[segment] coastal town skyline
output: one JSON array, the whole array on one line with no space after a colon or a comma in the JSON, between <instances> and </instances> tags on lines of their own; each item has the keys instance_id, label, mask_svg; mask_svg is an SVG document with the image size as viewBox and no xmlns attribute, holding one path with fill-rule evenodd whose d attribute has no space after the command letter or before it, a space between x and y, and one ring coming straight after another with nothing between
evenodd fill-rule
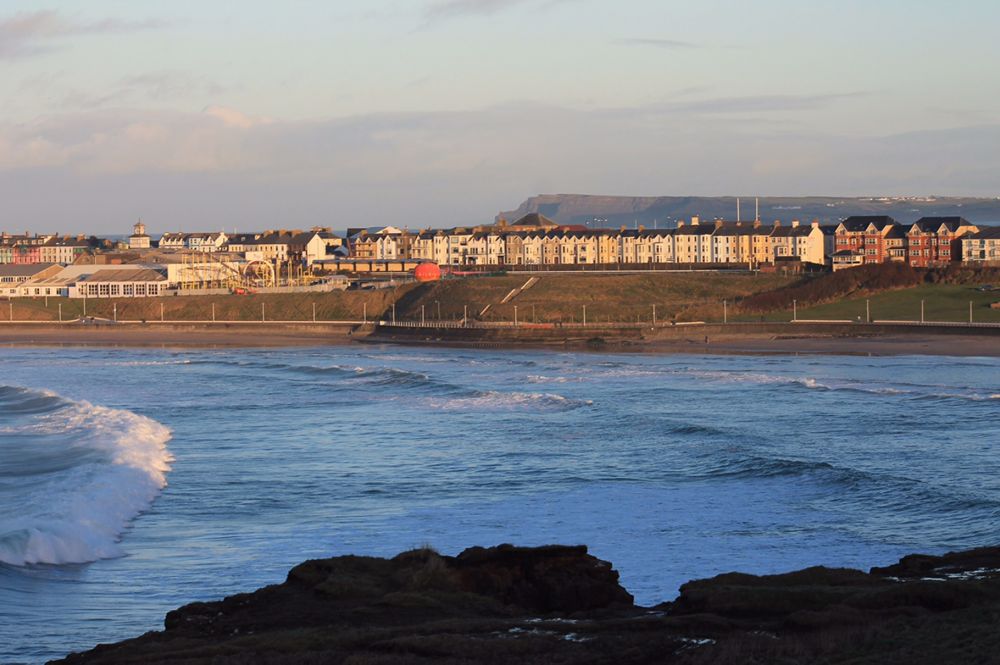
<instances>
[{"instance_id":1,"label":"coastal town skyline","mask_svg":"<svg viewBox=\"0 0 1000 665\"><path fill-rule=\"evenodd\" d=\"M589 0L431 0L325 3L156 4L105 0L44 5L13 0L0 13L0 88L8 101L0 128L0 191L10 225L107 233L140 215L151 224L190 220L190 228L266 227L276 218L338 226L336 220L363 217L378 225L412 219L411 228L460 225L538 192L722 195L834 193L861 196L929 195L996 196L1000 118L991 67L1000 54L988 31L1000 16L994 3L965 1L942 21L939 2L795 8L774 0L748 5L722 2L705 7L643 1L612 9Z\"/></svg>"}]
</instances>

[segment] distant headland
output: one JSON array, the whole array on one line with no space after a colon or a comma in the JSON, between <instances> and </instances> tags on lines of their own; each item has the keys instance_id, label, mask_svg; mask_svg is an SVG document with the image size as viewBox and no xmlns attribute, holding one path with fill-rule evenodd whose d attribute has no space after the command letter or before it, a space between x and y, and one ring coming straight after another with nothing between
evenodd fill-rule
<instances>
[{"instance_id":1,"label":"distant headland","mask_svg":"<svg viewBox=\"0 0 1000 665\"><path fill-rule=\"evenodd\" d=\"M530 197L513 210L500 212L497 218L516 219L530 213L539 213L561 224L607 227L642 225L647 228L675 226L675 222L697 216L707 219L737 219L737 206L742 208L740 218L769 220L794 218L832 224L852 215L888 215L902 223L910 223L922 217L953 216L963 217L973 223L1000 223L1000 197L986 198L935 196L894 197L890 196L857 197L814 196L763 197L707 196L634 196L566 194L546 194Z\"/></svg>"}]
</instances>

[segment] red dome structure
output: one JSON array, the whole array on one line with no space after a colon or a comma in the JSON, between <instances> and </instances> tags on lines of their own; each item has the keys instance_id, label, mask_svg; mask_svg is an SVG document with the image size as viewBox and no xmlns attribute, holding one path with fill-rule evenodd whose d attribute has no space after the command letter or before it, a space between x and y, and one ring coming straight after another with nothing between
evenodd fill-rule
<instances>
[{"instance_id":1,"label":"red dome structure","mask_svg":"<svg viewBox=\"0 0 1000 665\"><path fill-rule=\"evenodd\" d=\"M419 264L413 271L413 275L418 282L428 282L440 280L441 276L441 271L438 264L428 262Z\"/></svg>"}]
</instances>

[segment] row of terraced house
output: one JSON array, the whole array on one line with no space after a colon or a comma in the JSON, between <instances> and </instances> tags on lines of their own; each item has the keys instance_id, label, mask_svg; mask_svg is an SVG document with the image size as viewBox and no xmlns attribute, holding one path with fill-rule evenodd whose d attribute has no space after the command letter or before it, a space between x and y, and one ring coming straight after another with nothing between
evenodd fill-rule
<instances>
[{"instance_id":1,"label":"row of terraced house","mask_svg":"<svg viewBox=\"0 0 1000 665\"><path fill-rule=\"evenodd\" d=\"M32 235L26 232L20 235L10 234L0 231L0 264L29 265L43 263L59 263L66 264L75 262L82 255L93 252L98 241L94 238L87 238L83 236L61 236L57 234L43 235Z\"/></svg>"},{"instance_id":2,"label":"row of terraced house","mask_svg":"<svg viewBox=\"0 0 1000 665\"><path fill-rule=\"evenodd\" d=\"M501 223L495 226L444 230L428 230L410 233L390 226L375 232L363 230L349 235L348 244L352 258L370 260L419 260L454 266L500 266L557 265L574 266L619 264L633 266L668 264L719 264L754 268L783 262L823 266L833 250L833 226L821 226L818 222L802 225L798 222L765 224L758 221L723 221L703 222L696 217L671 229L644 229L594 230L557 224L540 215L532 214L510 225Z\"/></svg>"},{"instance_id":3,"label":"row of terraced house","mask_svg":"<svg viewBox=\"0 0 1000 665\"><path fill-rule=\"evenodd\" d=\"M834 225L749 221L723 221L703 222L696 217L671 229L642 229L596 230L560 225L534 213L510 225L501 222L494 226L408 232L391 226L376 230L358 230L349 234L348 245L352 258L371 260L418 260L453 266L575 266L619 264L634 267L664 264L704 265L757 268L773 266L824 266L837 270L866 264L899 261L918 267L940 267L962 260L1000 263L1000 237L994 227L979 227L960 217L925 217L912 224L900 224L887 216L854 216Z\"/></svg>"}]
</instances>

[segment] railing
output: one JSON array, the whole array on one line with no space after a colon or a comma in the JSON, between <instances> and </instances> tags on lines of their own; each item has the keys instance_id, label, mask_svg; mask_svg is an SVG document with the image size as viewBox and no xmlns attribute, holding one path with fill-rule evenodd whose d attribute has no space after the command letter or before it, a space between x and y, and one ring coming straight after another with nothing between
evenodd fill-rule
<instances>
[{"instance_id":1,"label":"railing","mask_svg":"<svg viewBox=\"0 0 1000 665\"><path fill-rule=\"evenodd\" d=\"M625 329L664 328L707 325L704 321L671 323L631 322L543 322L483 321L426 321L422 323L418 321L395 321L380 320L374 323L380 328L434 329L515 329L538 330L579 329Z\"/></svg>"}]
</instances>

